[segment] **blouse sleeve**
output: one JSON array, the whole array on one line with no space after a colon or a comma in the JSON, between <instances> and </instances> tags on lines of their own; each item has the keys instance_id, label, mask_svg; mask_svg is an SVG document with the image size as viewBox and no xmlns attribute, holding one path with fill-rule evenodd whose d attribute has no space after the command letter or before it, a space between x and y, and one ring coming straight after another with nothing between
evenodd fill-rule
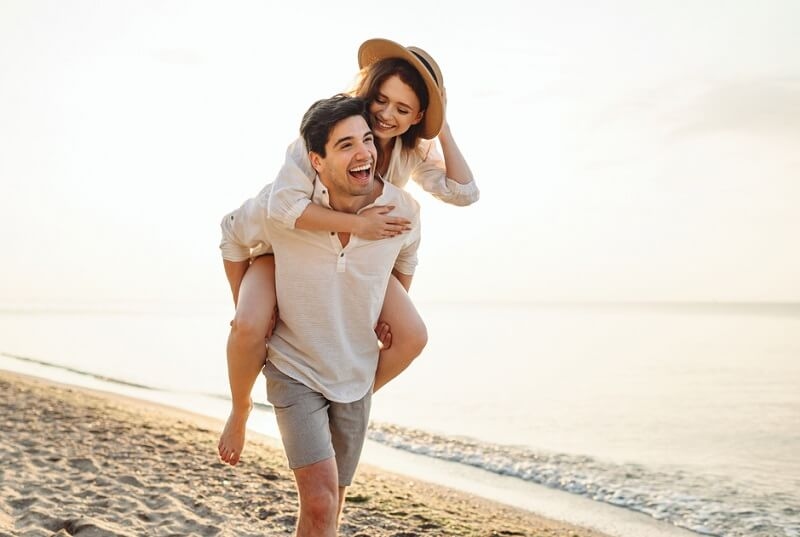
<instances>
[{"instance_id":1,"label":"blouse sleeve","mask_svg":"<svg viewBox=\"0 0 800 537\"><path fill-rule=\"evenodd\" d=\"M267 185L257 196L246 201L237 209L223 217L221 224L222 237L220 247L223 259L231 261L243 261L256 256L271 252L271 245L266 227L267 219L266 204L270 194L271 185Z\"/></svg>"},{"instance_id":2,"label":"blouse sleeve","mask_svg":"<svg viewBox=\"0 0 800 537\"><path fill-rule=\"evenodd\" d=\"M460 183L446 176L445 162L433 141L424 140L417 147L413 156L418 161L411 171L411 179L432 195L442 201L459 206L470 205L479 199L480 193L475 181L473 180L465 184Z\"/></svg>"},{"instance_id":3,"label":"blouse sleeve","mask_svg":"<svg viewBox=\"0 0 800 537\"><path fill-rule=\"evenodd\" d=\"M302 138L299 138L287 148L285 161L273 184L272 191L268 201L268 216L283 227L293 229L297 219L304 211L310 202L313 192L313 183L316 173L309 160L305 144Z\"/></svg>"}]
</instances>

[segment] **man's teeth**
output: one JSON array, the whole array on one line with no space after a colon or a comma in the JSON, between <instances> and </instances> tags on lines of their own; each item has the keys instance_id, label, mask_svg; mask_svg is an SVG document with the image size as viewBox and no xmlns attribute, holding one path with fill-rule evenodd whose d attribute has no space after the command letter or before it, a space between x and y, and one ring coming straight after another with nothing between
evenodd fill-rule
<instances>
[{"instance_id":1,"label":"man's teeth","mask_svg":"<svg viewBox=\"0 0 800 537\"><path fill-rule=\"evenodd\" d=\"M365 165L353 168L349 171L353 172L364 171L371 169L371 164L365 164Z\"/></svg>"}]
</instances>

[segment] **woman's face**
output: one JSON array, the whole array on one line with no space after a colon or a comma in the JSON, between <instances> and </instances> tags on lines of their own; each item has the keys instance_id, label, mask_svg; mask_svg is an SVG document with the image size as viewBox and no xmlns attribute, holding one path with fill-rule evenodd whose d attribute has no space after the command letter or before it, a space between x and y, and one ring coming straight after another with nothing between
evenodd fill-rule
<instances>
[{"instance_id":1,"label":"woman's face","mask_svg":"<svg viewBox=\"0 0 800 537\"><path fill-rule=\"evenodd\" d=\"M386 79L380 87L376 96L369 107L373 122L373 132L377 138L386 140L404 134L409 128L422 120L423 113L420 109L420 102L412 88L401 80L396 74Z\"/></svg>"}]
</instances>

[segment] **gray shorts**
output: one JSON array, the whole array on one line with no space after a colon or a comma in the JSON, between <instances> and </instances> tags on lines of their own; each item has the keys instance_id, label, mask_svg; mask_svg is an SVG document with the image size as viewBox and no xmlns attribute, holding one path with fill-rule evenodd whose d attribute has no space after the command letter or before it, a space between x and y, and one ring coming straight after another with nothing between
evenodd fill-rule
<instances>
[{"instance_id":1,"label":"gray shorts","mask_svg":"<svg viewBox=\"0 0 800 537\"><path fill-rule=\"evenodd\" d=\"M333 457L336 461L340 486L349 486L352 482L360 457L367 429L371 404L371 391L358 401L347 403L339 403L327 400L324 396L278 370L271 362L267 361L263 371L267 379L267 398L274 408L283 443L290 468L297 469Z\"/></svg>"}]
</instances>

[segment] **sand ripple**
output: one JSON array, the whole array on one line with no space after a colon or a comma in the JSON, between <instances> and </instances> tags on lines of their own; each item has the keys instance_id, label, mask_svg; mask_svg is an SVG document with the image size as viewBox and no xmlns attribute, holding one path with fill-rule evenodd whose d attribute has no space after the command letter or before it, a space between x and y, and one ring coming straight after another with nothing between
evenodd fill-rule
<instances>
[{"instance_id":1,"label":"sand ripple","mask_svg":"<svg viewBox=\"0 0 800 537\"><path fill-rule=\"evenodd\" d=\"M105 396L0 372L0 536L46 537L179 536L238 536L291 535L296 521L296 492L281 450L252 441L240 465L234 469L216 460L217 426L200 424L199 418L114 396ZM442 536L446 535L588 537L593 533L537 519L530 515L450 491L376 471L362 470L350 492L340 534L353 537L391 536L396 537Z\"/></svg>"}]
</instances>

